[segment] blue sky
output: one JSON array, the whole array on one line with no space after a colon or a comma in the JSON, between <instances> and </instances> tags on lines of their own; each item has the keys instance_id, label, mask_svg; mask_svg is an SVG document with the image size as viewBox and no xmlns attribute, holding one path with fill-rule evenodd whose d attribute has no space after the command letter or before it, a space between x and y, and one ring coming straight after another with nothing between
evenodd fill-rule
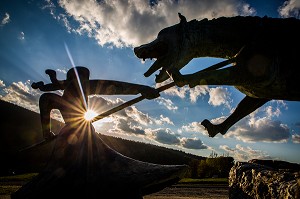
<instances>
[{"instance_id":1,"label":"blue sky","mask_svg":"<svg viewBox=\"0 0 300 199\"><path fill-rule=\"evenodd\" d=\"M75 64L88 67L91 72L91 79L106 79L123 81L155 87L154 74L147 78L142 75L154 61L141 62L133 53L133 47L152 41L161 29L178 23L178 11L186 16L187 20L209 18L226 17L241 15L279 17L299 17L300 0L270 0L262 1L256 0L164 1L156 1L151 5L146 1L141 0L109 1L95 1L81 0L67 1L63 0L57 1L48 0L44 1L28 0L30 1L2 0L0 6L0 98L39 113L38 102L41 92L31 89L31 83L37 81L50 82L45 73L45 69L56 69L59 78L64 80L66 71L73 67L66 51L67 45ZM96 130L101 133L163 146L207 157L213 150L220 155L224 154L232 156L238 161L246 161L254 158L277 159L300 163L300 158L298 154L300 149L300 102L271 101L233 126L224 136L220 135L210 139L205 130L200 124L203 119L207 119L217 122L227 117L245 95L237 91L234 87L222 86L198 86L192 89L186 87L178 88L174 87L161 94L159 98L140 102L107 118L94 123ZM94 105L98 113L137 96L90 96L90 104ZM181 72L185 73L191 73L223 60L218 58L199 58L191 61ZM53 118L61 119L60 113L56 109L52 114Z\"/></svg>"}]
</instances>

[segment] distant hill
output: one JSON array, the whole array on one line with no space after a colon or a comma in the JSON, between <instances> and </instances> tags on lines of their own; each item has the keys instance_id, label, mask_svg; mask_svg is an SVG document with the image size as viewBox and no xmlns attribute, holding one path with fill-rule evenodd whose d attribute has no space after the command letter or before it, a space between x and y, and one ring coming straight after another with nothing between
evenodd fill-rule
<instances>
[{"instance_id":1,"label":"distant hill","mask_svg":"<svg viewBox=\"0 0 300 199\"><path fill-rule=\"evenodd\" d=\"M99 134L100 136L110 147L126 156L134 158L142 161L160 164L166 164L170 165L179 164L189 164L192 159L201 160L206 159L206 158L183 152L183 151L176 150L168 148L150 144L123 139L110 136L106 136L102 134Z\"/></svg>"},{"instance_id":2,"label":"distant hill","mask_svg":"<svg viewBox=\"0 0 300 199\"><path fill-rule=\"evenodd\" d=\"M1 160L0 169L0 174L7 174L13 171L18 173L31 172L39 172L45 165L51 154L54 144L54 142L23 152L19 152L20 149L38 142L42 140L42 136L40 120L40 116L39 114L16 105L0 100L0 111L1 118L0 123L1 127L0 134L0 156ZM170 149L169 148L127 140L120 138L99 134L100 137L112 148L124 155L142 161L160 164L188 164L194 160L206 159L203 157L189 154L182 151ZM64 124L57 121L52 121L52 124L57 134Z\"/></svg>"}]
</instances>

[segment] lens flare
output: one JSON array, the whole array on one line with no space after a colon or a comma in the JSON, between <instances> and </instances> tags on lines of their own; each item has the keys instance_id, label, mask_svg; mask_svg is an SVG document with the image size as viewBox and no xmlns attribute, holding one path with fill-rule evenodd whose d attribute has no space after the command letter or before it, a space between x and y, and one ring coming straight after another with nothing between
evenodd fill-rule
<instances>
[{"instance_id":1,"label":"lens flare","mask_svg":"<svg viewBox=\"0 0 300 199\"><path fill-rule=\"evenodd\" d=\"M84 102L85 109L87 109L88 106L85 98L83 90L79 76L77 70L75 70L75 72L78 82L79 86ZM75 68L75 66L72 56L66 43L64 43L65 45L65 49L67 53L73 68Z\"/></svg>"},{"instance_id":2,"label":"lens flare","mask_svg":"<svg viewBox=\"0 0 300 199\"><path fill-rule=\"evenodd\" d=\"M84 119L88 121L90 121L95 117L98 115L95 111L91 110L87 110L87 111L84 115Z\"/></svg>"}]
</instances>

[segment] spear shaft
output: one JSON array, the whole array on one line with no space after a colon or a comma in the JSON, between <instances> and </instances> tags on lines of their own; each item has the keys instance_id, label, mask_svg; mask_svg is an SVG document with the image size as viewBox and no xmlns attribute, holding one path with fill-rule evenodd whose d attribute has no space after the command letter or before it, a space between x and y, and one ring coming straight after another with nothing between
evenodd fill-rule
<instances>
[{"instance_id":1,"label":"spear shaft","mask_svg":"<svg viewBox=\"0 0 300 199\"><path fill-rule=\"evenodd\" d=\"M144 96L140 96L138 97L137 97L124 103L109 110L100 114L97 116L91 121L92 123L104 118L110 115L123 109L141 101L145 99L145 97ZM175 83L173 82L168 84L167 84L156 89L159 92L161 92L165 90L174 86L175 86Z\"/></svg>"}]
</instances>

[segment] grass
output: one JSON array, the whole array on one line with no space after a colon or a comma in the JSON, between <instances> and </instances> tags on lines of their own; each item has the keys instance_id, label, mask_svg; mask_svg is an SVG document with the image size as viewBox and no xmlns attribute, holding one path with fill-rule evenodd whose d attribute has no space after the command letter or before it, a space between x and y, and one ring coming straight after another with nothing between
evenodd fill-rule
<instances>
[{"instance_id":1,"label":"grass","mask_svg":"<svg viewBox=\"0 0 300 199\"><path fill-rule=\"evenodd\" d=\"M27 173L25 174L14 175L8 176L1 176L0 179L0 183L3 182L16 182L25 181L29 181L34 177L38 175L38 173Z\"/></svg>"},{"instance_id":2,"label":"grass","mask_svg":"<svg viewBox=\"0 0 300 199\"><path fill-rule=\"evenodd\" d=\"M0 195L10 195L15 192L23 185L20 185L29 181L34 177L38 175L38 173L28 173L26 174L15 175L9 176L1 176L0 179Z\"/></svg>"},{"instance_id":3,"label":"grass","mask_svg":"<svg viewBox=\"0 0 300 199\"><path fill-rule=\"evenodd\" d=\"M228 178L204 178L198 179L188 178L184 178L180 180L179 183L186 184L190 184L188 183L193 184L228 184Z\"/></svg>"},{"instance_id":4,"label":"grass","mask_svg":"<svg viewBox=\"0 0 300 199\"><path fill-rule=\"evenodd\" d=\"M10 195L18 190L21 186L15 185L0 185L0 195Z\"/></svg>"}]
</instances>

